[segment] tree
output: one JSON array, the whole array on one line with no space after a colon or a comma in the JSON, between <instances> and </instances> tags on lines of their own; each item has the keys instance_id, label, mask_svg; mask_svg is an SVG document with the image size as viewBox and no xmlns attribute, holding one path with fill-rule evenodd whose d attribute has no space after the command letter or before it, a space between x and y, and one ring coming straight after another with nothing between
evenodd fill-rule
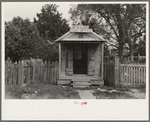
<instances>
[{"instance_id":1,"label":"tree","mask_svg":"<svg viewBox=\"0 0 150 122\"><path fill-rule=\"evenodd\" d=\"M6 53L5 57L7 60L8 56L13 62L25 59L34 58L39 58L44 60L58 60L58 44L53 42L55 41L54 40L61 36L69 30L69 27L66 20L62 19L61 15L57 10L57 6L55 5L46 5L41 9L42 13L37 14L38 18L38 20L37 21L34 17L34 23L32 22L28 19L23 20L21 17L14 17L12 21L6 22L5 23L5 47L6 45L5 51Z\"/></svg>"},{"instance_id":2,"label":"tree","mask_svg":"<svg viewBox=\"0 0 150 122\"><path fill-rule=\"evenodd\" d=\"M145 20L146 14L146 5L142 4L80 4L74 9L76 12L76 14L74 14L75 12L72 14L72 18L77 18L73 15L77 15L82 17L86 12L91 13L91 15L96 15L97 22L100 24L101 30L104 30L105 34L106 37L110 37L107 39L112 39L110 40L112 41L108 40L109 44L117 48L119 52L119 56L121 60L124 57L122 56L124 47L127 43L130 47L132 53L132 45L134 45L134 44L143 33L145 33L145 24L146 18ZM89 17L87 18L93 18L91 17L93 16Z\"/></svg>"},{"instance_id":3,"label":"tree","mask_svg":"<svg viewBox=\"0 0 150 122\"><path fill-rule=\"evenodd\" d=\"M45 49L45 53L43 53L43 56L44 60L58 60L58 44L53 42L55 40L64 34L69 31L69 25L67 24L67 20L62 18L62 14L60 14L57 10L57 8L58 6L54 4L47 4L41 8L41 13L37 13L38 20L34 18L34 23L36 23L38 29L41 37L42 37L48 42L49 42L48 44L44 44Z\"/></svg>"},{"instance_id":4,"label":"tree","mask_svg":"<svg viewBox=\"0 0 150 122\"><path fill-rule=\"evenodd\" d=\"M42 13L37 13L38 20L37 21L34 17L34 22L36 23L41 36L50 41L51 42L52 42L56 39L64 34L69 31L69 27L67 23L67 20L62 18L62 14L60 14L57 10L57 8L58 6L54 4L46 4L46 5L42 7L41 12Z\"/></svg>"},{"instance_id":5,"label":"tree","mask_svg":"<svg viewBox=\"0 0 150 122\"><path fill-rule=\"evenodd\" d=\"M24 59L29 59L30 57L34 57L38 56L35 54L37 53L35 48L36 46L39 42L39 40L41 40L39 36L39 32L36 27L35 24L30 22L29 19L25 19L24 21L21 17L14 17L12 21L6 22L5 23L5 59L10 58L13 62L18 61Z\"/></svg>"}]
</instances>

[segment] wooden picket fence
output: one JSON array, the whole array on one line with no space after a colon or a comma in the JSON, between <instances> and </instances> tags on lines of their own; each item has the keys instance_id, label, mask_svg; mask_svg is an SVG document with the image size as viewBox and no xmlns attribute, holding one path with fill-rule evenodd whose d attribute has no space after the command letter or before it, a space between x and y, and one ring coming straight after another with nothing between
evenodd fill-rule
<instances>
[{"instance_id":1,"label":"wooden picket fence","mask_svg":"<svg viewBox=\"0 0 150 122\"><path fill-rule=\"evenodd\" d=\"M10 61L6 61L5 64L5 82L6 88L10 88L14 90L21 86L25 84L36 83L46 83L57 84L57 80L59 75L59 69L58 65L59 65L57 61L55 62L45 62L37 60L32 61L30 60L28 61L22 61L18 63L13 63ZM119 62L119 58L109 58L109 60L105 60L104 63L104 85L109 86L116 86L117 84L136 85L141 85L146 84L146 65L144 64L120 64Z\"/></svg>"},{"instance_id":2,"label":"wooden picket fence","mask_svg":"<svg viewBox=\"0 0 150 122\"><path fill-rule=\"evenodd\" d=\"M145 85L146 83L146 64L120 64L119 59L120 58L115 57L111 57L111 58L104 60L104 85L109 86L115 86L119 84L126 85L133 85L135 86L140 85Z\"/></svg>"},{"instance_id":3,"label":"wooden picket fence","mask_svg":"<svg viewBox=\"0 0 150 122\"><path fill-rule=\"evenodd\" d=\"M146 83L146 65L142 64L121 64L120 67L120 82L127 85L145 85Z\"/></svg>"},{"instance_id":4,"label":"wooden picket fence","mask_svg":"<svg viewBox=\"0 0 150 122\"><path fill-rule=\"evenodd\" d=\"M22 86L23 84L38 83L49 83L56 84L58 77L59 74L58 69L58 61L54 62L48 61L50 62L36 61L22 61L18 63L13 63L10 61L6 61L5 64L5 84L7 89L7 87L9 88L16 89L18 87Z\"/></svg>"}]
</instances>

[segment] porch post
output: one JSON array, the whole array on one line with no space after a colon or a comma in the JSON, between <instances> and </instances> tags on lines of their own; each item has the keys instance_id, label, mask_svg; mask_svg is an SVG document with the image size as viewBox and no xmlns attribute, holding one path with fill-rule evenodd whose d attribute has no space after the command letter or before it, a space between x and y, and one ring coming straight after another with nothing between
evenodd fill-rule
<instances>
[{"instance_id":1,"label":"porch post","mask_svg":"<svg viewBox=\"0 0 150 122\"><path fill-rule=\"evenodd\" d=\"M59 77L60 79L61 71L61 43L59 43Z\"/></svg>"}]
</instances>

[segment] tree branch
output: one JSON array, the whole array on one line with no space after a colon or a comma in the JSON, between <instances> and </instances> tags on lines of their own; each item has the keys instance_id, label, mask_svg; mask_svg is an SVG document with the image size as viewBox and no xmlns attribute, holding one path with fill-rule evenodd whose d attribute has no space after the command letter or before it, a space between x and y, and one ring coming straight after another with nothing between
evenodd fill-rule
<instances>
[{"instance_id":1,"label":"tree branch","mask_svg":"<svg viewBox=\"0 0 150 122\"><path fill-rule=\"evenodd\" d=\"M142 36L140 34L147 32L145 30L142 32L140 32L133 35L132 34L131 38L138 36L136 37Z\"/></svg>"},{"instance_id":2,"label":"tree branch","mask_svg":"<svg viewBox=\"0 0 150 122\"><path fill-rule=\"evenodd\" d=\"M118 35L114 28L110 22L109 19L108 19L104 16L103 15L104 18L108 23L111 27L111 28L114 32L117 38L118 38Z\"/></svg>"},{"instance_id":3,"label":"tree branch","mask_svg":"<svg viewBox=\"0 0 150 122\"><path fill-rule=\"evenodd\" d=\"M107 41L108 45L109 43L110 45L116 47L116 48L120 47Z\"/></svg>"},{"instance_id":4,"label":"tree branch","mask_svg":"<svg viewBox=\"0 0 150 122\"><path fill-rule=\"evenodd\" d=\"M118 41L118 39L114 38L116 37L110 36L112 38Z\"/></svg>"}]
</instances>

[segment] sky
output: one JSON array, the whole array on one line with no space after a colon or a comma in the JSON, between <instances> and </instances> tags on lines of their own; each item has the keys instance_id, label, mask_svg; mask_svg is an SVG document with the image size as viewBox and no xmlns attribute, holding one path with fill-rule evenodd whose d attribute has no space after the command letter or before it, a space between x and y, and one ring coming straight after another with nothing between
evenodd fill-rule
<instances>
[{"instance_id":1,"label":"sky","mask_svg":"<svg viewBox=\"0 0 150 122\"><path fill-rule=\"evenodd\" d=\"M36 14L39 13L41 13L42 6L44 6L46 4L52 4L52 2L5 2L3 3L2 4L2 9L3 17L4 21L11 21L13 18L14 17L20 16L21 17L24 19L29 18L31 22L32 20L33 22L34 17L37 18ZM62 17L68 19L69 19L69 15L68 13L70 8L70 4L72 3L66 3L59 2L55 3L55 4L59 5L58 10L61 14L62 12Z\"/></svg>"}]
</instances>

